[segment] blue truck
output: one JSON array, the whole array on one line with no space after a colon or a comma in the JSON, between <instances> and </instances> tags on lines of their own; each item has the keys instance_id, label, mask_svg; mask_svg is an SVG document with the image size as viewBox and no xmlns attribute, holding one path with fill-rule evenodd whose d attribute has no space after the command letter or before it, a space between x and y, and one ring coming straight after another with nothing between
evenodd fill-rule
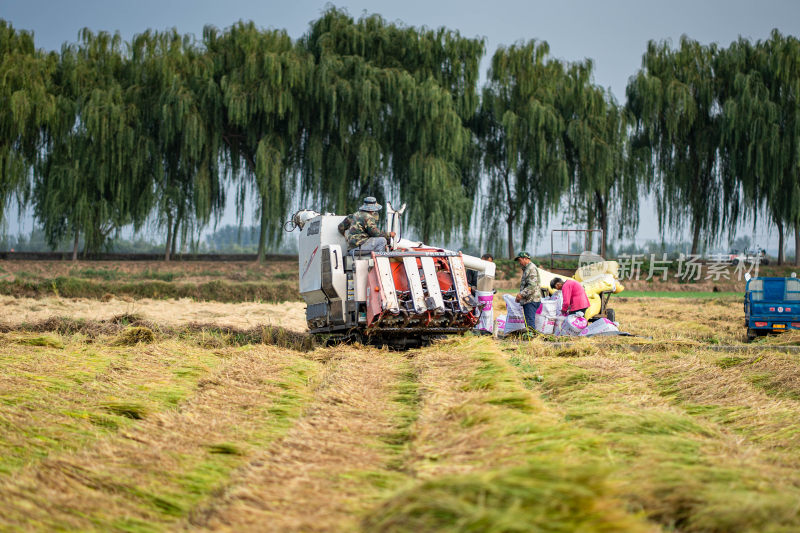
<instances>
[{"instance_id":1,"label":"blue truck","mask_svg":"<svg viewBox=\"0 0 800 533\"><path fill-rule=\"evenodd\" d=\"M747 280L744 302L745 319L748 340L773 332L781 332L791 329L800 329L800 279L793 277L788 278L776 277L758 277Z\"/></svg>"}]
</instances>

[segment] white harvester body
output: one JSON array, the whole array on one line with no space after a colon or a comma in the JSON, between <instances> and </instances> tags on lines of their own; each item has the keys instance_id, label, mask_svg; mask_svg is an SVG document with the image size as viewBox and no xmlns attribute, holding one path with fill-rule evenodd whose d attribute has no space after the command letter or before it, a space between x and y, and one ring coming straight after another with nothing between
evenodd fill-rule
<instances>
[{"instance_id":1,"label":"white harvester body","mask_svg":"<svg viewBox=\"0 0 800 533\"><path fill-rule=\"evenodd\" d=\"M308 327L312 333L326 334L344 339L403 346L423 344L433 336L468 331L476 324L480 310L467 282L466 269L478 270L478 291L492 291L496 265L478 258L400 238L400 217L405 207L396 211L387 203L386 230L397 233L387 252L363 252L357 249L348 251L346 238L338 232L338 225L345 217L306 210L296 213L291 221L292 229L299 228L299 289L305 302Z\"/></svg>"}]
</instances>

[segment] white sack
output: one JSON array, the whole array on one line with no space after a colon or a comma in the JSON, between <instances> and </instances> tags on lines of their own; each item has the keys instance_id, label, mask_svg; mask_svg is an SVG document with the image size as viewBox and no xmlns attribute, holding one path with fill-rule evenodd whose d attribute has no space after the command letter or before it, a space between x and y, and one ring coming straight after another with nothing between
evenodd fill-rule
<instances>
[{"instance_id":1,"label":"white sack","mask_svg":"<svg viewBox=\"0 0 800 533\"><path fill-rule=\"evenodd\" d=\"M537 315L541 314L542 316L553 318L561 314L562 303L563 303L560 290L556 295L546 298L542 298L540 307L537 310Z\"/></svg>"},{"instance_id":2,"label":"white sack","mask_svg":"<svg viewBox=\"0 0 800 533\"><path fill-rule=\"evenodd\" d=\"M476 296L479 303L479 309L482 304L482 307L479 317L479 320L475 327L476 330L492 331L493 323L493 291L476 291Z\"/></svg>"},{"instance_id":3,"label":"white sack","mask_svg":"<svg viewBox=\"0 0 800 533\"><path fill-rule=\"evenodd\" d=\"M581 312L576 314L569 315L564 319L559 331L555 334L569 336L575 336L580 335L582 331L588 327L588 322Z\"/></svg>"},{"instance_id":4,"label":"white sack","mask_svg":"<svg viewBox=\"0 0 800 533\"><path fill-rule=\"evenodd\" d=\"M619 329L617 324L605 318L600 318L592 323L579 334L582 336L590 336L608 332L618 332Z\"/></svg>"},{"instance_id":5,"label":"white sack","mask_svg":"<svg viewBox=\"0 0 800 533\"><path fill-rule=\"evenodd\" d=\"M555 325L555 317L551 317L540 314L538 312L535 316L535 329L539 332L545 334L553 334Z\"/></svg>"},{"instance_id":6,"label":"white sack","mask_svg":"<svg viewBox=\"0 0 800 533\"><path fill-rule=\"evenodd\" d=\"M504 330L506 334L518 330L525 329L525 322L523 310L521 305L515 301L515 297L506 293L503 297L506 305L507 310Z\"/></svg>"}]
</instances>

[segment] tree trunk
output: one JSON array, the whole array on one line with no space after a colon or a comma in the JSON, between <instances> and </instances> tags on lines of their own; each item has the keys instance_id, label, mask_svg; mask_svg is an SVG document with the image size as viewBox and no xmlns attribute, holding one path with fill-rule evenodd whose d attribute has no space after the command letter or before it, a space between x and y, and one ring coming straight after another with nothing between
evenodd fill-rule
<instances>
[{"instance_id":1,"label":"tree trunk","mask_svg":"<svg viewBox=\"0 0 800 533\"><path fill-rule=\"evenodd\" d=\"M513 225L515 218L515 210L511 194L511 190L509 178L509 172L506 168L503 173L503 181L505 188L508 209L507 222L508 249L509 259L513 259L515 257L513 237Z\"/></svg>"},{"instance_id":2,"label":"tree trunk","mask_svg":"<svg viewBox=\"0 0 800 533\"><path fill-rule=\"evenodd\" d=\"M509 259L513 259L515 256L513 240L513 216L509 215L507 219L508 244L508 253Z\"/></svg>"},{"instance_id":3,"label":"tree trunk","mask_svg":"<svg viewBox=\"0 0 800 533\"><path fill-rule=\"evenodd\" d=\"M608 218L607 213L607 197L605 197L597 191L595 191L595 195L597 215L602 232L601 247L600 254L605 260L605 256L607 249Z\"/></svg>"},{"instance_id":4,"label":"tree trunk","mask_svg":"<svg viewBox=\"0 0 800 533\"><path fill-rule=\"evenodd\" d=\"M783 221L775 221L778 227L779 235L779 242L777 262L778 265L783 265L785 261L784 248L785 231Z\"/></svg>"},{"instance_id":5,"label":"tree trunk","mask_svg":"<svg viewBox=\"0 0 800 533\"><path fill-rule=\"evenodd\" d=\"M175 222L172 233L171 254L174 257L177 251L177 245L179 234L180 225L182 216L182 210L179 209L175 219Z\"/></svg>"},{"instance_id":6,"label":"tree trunk","mask_svg":"<svg viewBox=\"0 0 800 533\"><path fill-rule=\"evenodd\" d=\"M699 243L700 237L700 230L701 230L699 221L695 219L694 224L692 245L690 254L694 256L698 254Z\"/></svg>"},{"instance_id":7,"label":"tree trunk","mask_svg":"<svg viewBox=\"0 0 800 533\"><path fill-rule=\"evenodd\" d=\"M167 263L170 261L173 235L172 230L172 215L171 211L168 211L167 216L167 236L165 250L165 255L164 259Z\"/></svg>"},{"instance_id":8,"label":"tree trunk","mask_svg":"<svg viewBox=\"0 0 800 533\"><path fill-rule=\"evenodd\" d=\"M258 257L257 259L259 263L265 263L265 256L267 232L267 215L265 206L266 202L266 196L261 194L261 214L259 238L258 253Z\"/></svg>"},{"instance_id":9,"label":"tree trunk","mask_svg":"<svg viewBox=\"0 0 800 533\"><path fill-rule=\"evenodd\" d=\"M72 256L72 260L73 262L77 262L78 258L79 238L79 232L76 230L75 232Z\"/></svg>"},{"instance_id":10,"label":"tree trunk","mask_svg":"<svg viewBox=\"0 0 800 533\"><path fill-rule=\"evenodd\" d=\"M800 221L795 221L794 225L795 243L795 253L794 266L800 266Z\"/></svg>"},{"instance_id":11,"label":"tree trunk","mask_svg":"<svg viewBox=\"0 0 800 533\"><path fill-rule=\"evenodd\" d=\"M586 229L593 229L594 224L594 220L595 210L592 206L592 202L589 203L587 210L587 224ZM592 232L586 232L585 236L584 249L586 251L592 251L593 244L594 240L594 236Z\"/></svg>"}]
</instances>

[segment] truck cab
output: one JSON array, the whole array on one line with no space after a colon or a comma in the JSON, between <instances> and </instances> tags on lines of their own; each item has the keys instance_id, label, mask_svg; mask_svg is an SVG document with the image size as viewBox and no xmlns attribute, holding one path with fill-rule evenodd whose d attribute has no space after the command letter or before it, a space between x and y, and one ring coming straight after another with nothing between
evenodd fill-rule
<instances>
[{"instance_id":1,"label":"truck cab","mask_svg":"<svg viewBox=\"0 0 800 533\"><path fill-rule=\"evenodd\" d=\"M773 332L783 332L789 329L800 329L800 279L793 277L788 278L776 277L758 277L747 280L744 302L745 321L748 340Z\"/></svg>"}]
</instances>

